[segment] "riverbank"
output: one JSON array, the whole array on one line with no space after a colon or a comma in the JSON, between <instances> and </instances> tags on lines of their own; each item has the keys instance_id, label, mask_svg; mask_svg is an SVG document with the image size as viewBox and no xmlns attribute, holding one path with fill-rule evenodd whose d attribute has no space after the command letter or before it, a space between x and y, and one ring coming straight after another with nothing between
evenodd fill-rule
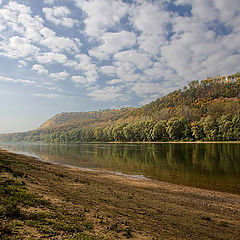
<instances>
[{"instance_id":1,"label":"riverbank","mask_svg":"<svg viewBox=\"0 0 240 240\"><path fill-rule=\"evenodd\" d=\"M229 194L187 187L166 183L115 175L102 171L91 171L46 163L35 158L0 150L0 157L1 168L0 183L1 188L0 215L1 219L0 234L5 237L1 239L117 239L124 239L128 238L135 239L240 239L240 195Z\"/></svg>"}]
</instances>

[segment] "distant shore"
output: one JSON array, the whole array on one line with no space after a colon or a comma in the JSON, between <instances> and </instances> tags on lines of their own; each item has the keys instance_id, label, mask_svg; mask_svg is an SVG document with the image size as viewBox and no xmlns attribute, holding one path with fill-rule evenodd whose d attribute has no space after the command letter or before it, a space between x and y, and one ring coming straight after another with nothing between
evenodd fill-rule
<instances>
[{"instance_id":1,"label":"distant shore","mask_svg":"<svg viewBox=\"0 0 240 240\"><path fill-rule=\"evenodd\" d=\"M41 196L59 209L67 209L69 216L74 212L80 209L84 210L85 218L92 224L90 228L85 230L84 233L95 237L85 239L126 239L126 238L137 239L238 239L240 235L240 195L231 194L187 187L161 182L115 175L102 171L87 171L80 169L47 163L33 157L28 157L24 155L11 153L4 150L0 150L0 162L8 166L9 172L2 171L0 176L1 182L7 179L15 179L18 181L23 181L29 191L33 193ZM29 223L26 219L19 228L19 234L23 237L40 237L44 239L51 239L49 233L42 231L38 224L29 232ZM77 232L71 233L64 233L53 228L57 237L53 239L69 239ZM5 224L14 224L9 222L5 221ZM27 211L32 211L35 209L31 208Z\"/></svg>"},{"instance_id":2,"label":"distant shore","mask_svg":"<svg viewBox=\"0 0 240 240\"><path fill-rule=\"evenodd\" d=\"M114 141L110 142L74 142L66 143L62 142L58 143L51 143L40 141L33 141L35 142L30 141L10 142L1 142L0 140L0 144L3 143L32 143L55 144L170 144L175 143L182 144L186 143L187 144L202 144L207 143L205 144L225 143L229 143L240 144L240 141L164 141L160 141L156 142L152 141L139 141L133 142L135 141L129 142Z\"/></svg>"},{"instance_id":3,"label":"distant shore","mask_svg":"<svg viewBox=\"0 0 240 240\"><path fill-rule=\"evenodd\" d=\"M193 144L196 143L196 144L203 143L240 143L240 141L173 141L159 142L143 141L141 142L101 142L104 143L112 143L110 144L117 143L123 143L125 144L129 143L133 144L135 143L140 144L147 143L156 144L154 143L158 144L162 144L177 143L186 143L190 144L189 143ZM102 143L100 142L93 142L96 143ZM89 143L91 143L90 141Z\"/></svg>"}]
</instances>

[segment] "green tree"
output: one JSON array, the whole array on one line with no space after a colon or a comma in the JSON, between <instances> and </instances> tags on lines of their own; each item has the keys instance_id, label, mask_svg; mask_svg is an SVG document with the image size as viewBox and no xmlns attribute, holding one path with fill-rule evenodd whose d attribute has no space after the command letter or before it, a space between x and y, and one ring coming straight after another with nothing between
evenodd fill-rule
<instances>
[{"instance_id":1,"label":"green tree","mask_svg":"<svg viewBox=\"0 0 240 240\"><path fill-rule=\"evenodd\" d=\"M168 140L168 134L166 130L167 125L167 121L162 120L155 124L155 126L153 128L152 135L152 139L155 141L164 141Z\"/></svg>"},{"instance_id":2,"label":"green tree","mask_svg":"<svg viewBox=\"0 0 240 240\"><path fill-rule=\"evenodd\" d=\"M169 136L170 140L180 140L185 138L185 133L186 129L185 124L186 126L186 121L182 118L172 117L174 118L169 119L167 123L167 127L166 130Z\"/></svg>"}]
</instances>

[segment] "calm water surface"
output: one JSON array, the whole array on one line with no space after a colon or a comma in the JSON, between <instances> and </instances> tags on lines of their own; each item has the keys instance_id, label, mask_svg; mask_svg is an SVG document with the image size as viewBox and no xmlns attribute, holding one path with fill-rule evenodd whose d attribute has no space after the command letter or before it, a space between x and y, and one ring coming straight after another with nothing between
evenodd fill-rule
<instances>
[{"instance_id":1,"label":"calm water surface","mask_svg":"<svg viewBox=\"0 0 240 240\"><path fill-rule=\"evenodd\" d=\"M6 144L0 143L0 148L5 148L12 151L36 155L42 159L51 162L79 167L105 170L132 175L141 175L151 179L184 185L240 194L240 143L186 143L182 144L178 143L150 144L90 144L86 143L80 144L57 145L51 144Z\"/></svg>"}]
</instances>

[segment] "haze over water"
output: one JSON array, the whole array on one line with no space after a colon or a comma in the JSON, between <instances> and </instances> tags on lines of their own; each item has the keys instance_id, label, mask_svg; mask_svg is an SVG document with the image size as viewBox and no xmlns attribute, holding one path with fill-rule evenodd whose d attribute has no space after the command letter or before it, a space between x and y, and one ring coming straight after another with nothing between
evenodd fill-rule
<instances>
[{"instance_id":1,"label":"haze over water","mask_svg":"<svg viewBox=\"0 0 240 240\"><path fill-rule=\"evenodd\" d=\"M13 151L36 155L46 161L83 168L98 169L131 175L143 176L151 179L184 185L232 193L240 193L240 143L186 143L182 144L178 143L148 144L106 144L102 143L96 144L85 143L81 144L30 144L10 143L12 144L1 143L0 147Z\"/></svg>"}]
</instances>

